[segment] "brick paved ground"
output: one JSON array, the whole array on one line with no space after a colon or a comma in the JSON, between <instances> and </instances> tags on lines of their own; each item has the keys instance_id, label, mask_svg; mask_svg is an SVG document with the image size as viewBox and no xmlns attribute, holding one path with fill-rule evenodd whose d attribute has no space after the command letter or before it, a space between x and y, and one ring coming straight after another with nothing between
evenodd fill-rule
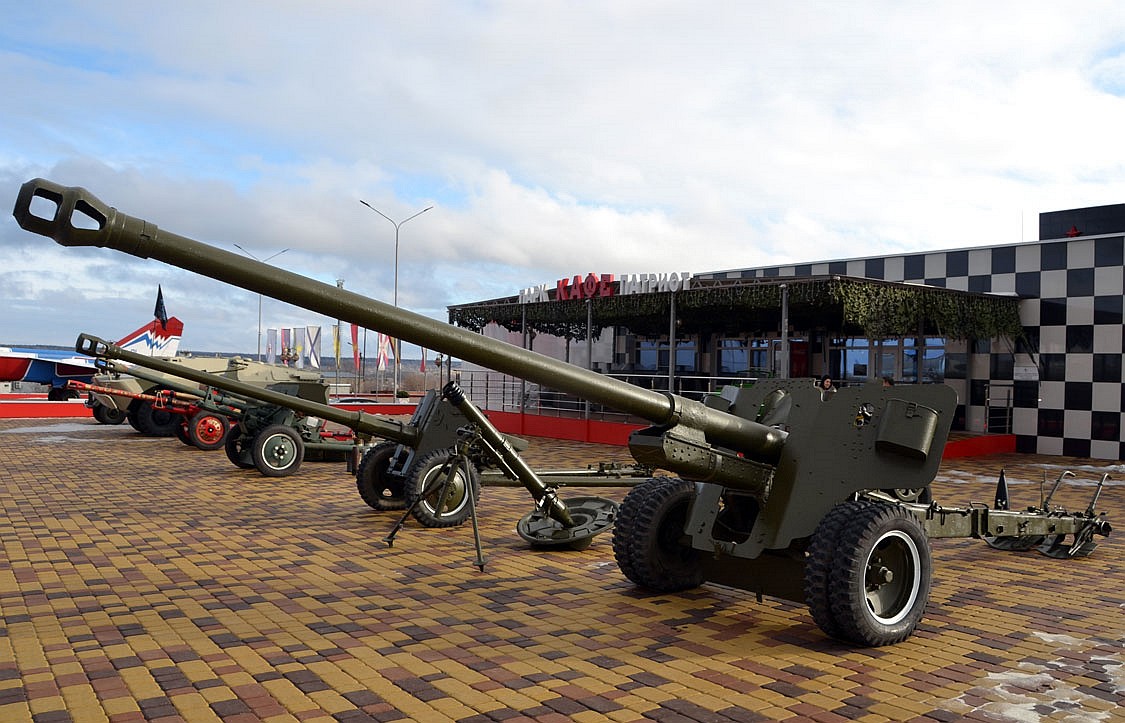
<instances>
[{"instance_id":1,"label":"brick paved ground","mask_svg":"<svg viewBox=\"0 0 1125 723\"><path fill-rule=\"evenodd\" d=\"M531 505L523 489L486 489L481 502L482 533L489 562L483 573L474 568L471 529L428 530L411 523L389 549L382 542L396 515L367 509L340 463L307 464L297 476L274 481L233 467L221 452L199 452L174 441L141 438L127 426L106 428L87 420L8 420L0 422L0 544L0 721L272 720L635 721L886 720L1091 721L1123 719L1125 614L1124 534L1110 537L1087 559L1062 562L1031 553L999 553L974 540L934 542L935 582L927 616L916 635L900 645L873 650L850 648L825 638L802 607L712 586L677 595L651 595L636 590L616 569L607 533L584 552L530 552L513 527ZM1105 469L1125 477L1121 464L1012 455L945 464L934 490L946 505L990 500L996 471L1005 465L1016 507L1036 502L1044 473L1052 481L1066 464L1089 483ZM623 449L533 439L527 458L539 469L626 458ZM1125 487L1114 481L1100 503L1123 528ZM1072 507L1085 507L1090 487L1070 488L1056 500Z\"/></svg>"}]
</instances>

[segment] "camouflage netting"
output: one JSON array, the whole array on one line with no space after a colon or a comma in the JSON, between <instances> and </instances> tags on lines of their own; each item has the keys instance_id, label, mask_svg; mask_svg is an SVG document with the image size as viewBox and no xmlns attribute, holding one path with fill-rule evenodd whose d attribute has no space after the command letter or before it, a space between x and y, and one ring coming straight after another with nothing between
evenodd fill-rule
<instances>
[{"instance_id":1,"label":"camouflage netting","mask_svg":"<svg viewBox=\"0 0 1125 723\"><path fill-rule=\"evenodd\" d=\"M681 327L694 333L734 334L777 331L779 325L783 285L788 289L790 323L797 329L825 328L875 338L932 334L954 339L1018 338L1022 335L1017 298L989 296L925 286L917 286L841 277L806 279L723 286L701 286L676 293L676 315ZM570 339L585 339L587 324L587 299L521 304L512 299L450 308L450 323L479 332L492 321L511 331L520 331L525 314L528 330ZM595 338L603 327L622 326L642 336L658 336L668 333L670 292L594 298L590 300Z\"/></svg>"}]
</instances>

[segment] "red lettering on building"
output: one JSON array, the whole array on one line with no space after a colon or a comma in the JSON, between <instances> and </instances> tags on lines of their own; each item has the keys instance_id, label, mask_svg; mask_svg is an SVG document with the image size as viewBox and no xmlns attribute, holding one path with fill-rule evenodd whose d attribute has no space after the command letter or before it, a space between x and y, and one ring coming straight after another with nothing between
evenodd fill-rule
<instances>
[{"instance_id":1,"label":"red lettering on building","mask_svg":"<svg viewBox=\"0 0 1125 723\"><path fill-rule=\"evenodd\" d=\"M564 278L557 280L555 301L561 301L575 299L584 299L613 296L615 292L613 274L606 274L596 275L591 272L584 278L580 275L576 275L571 279Z\"/></svg>"}]
</instances>

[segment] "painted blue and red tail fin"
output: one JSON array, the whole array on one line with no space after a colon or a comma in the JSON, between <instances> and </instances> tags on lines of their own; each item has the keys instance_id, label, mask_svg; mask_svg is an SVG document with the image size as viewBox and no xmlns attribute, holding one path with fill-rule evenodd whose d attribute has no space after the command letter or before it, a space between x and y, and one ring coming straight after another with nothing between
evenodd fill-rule
<instances>
[{"instance_id":1,"label":"painted blue and red tail fin","mask_svg":"<svg viewBox=\"0 0 1125 723\"><path fill-rule=\"evenodd\" d=\"M175 316L166 318L163 322L159 319L155 319L119 340L117 346L137 353L155 357L171 357L176 355L183 330L183 323Z\"/></svg>"}]
</instances>

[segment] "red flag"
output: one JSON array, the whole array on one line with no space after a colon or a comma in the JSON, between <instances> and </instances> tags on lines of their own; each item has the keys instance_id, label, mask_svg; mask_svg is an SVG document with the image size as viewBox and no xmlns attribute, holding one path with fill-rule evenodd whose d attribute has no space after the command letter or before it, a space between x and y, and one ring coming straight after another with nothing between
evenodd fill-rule
<instances>
[{"instance_id":1,"label":"red flag","mask_svg":"<svg viewBox=\"0 0 1125 723\"><path fill-rule=\"evenodd\" d=\"M426 348L421 349L422 354L421 359L421 366L420 371L424 374L426 370Z\"/></svg>"},{"instance_id":2,"label":"red flag","mask_svg":"<svg viewBox=\"0 0 1125 723\"><path fill-rule=\"evenodd\" d=\"M351 326L351 341L353 348L353 359L356 371L360 369L360 349L358 345L358 327L354 322Z\"/></svg>"}]
</instances>

